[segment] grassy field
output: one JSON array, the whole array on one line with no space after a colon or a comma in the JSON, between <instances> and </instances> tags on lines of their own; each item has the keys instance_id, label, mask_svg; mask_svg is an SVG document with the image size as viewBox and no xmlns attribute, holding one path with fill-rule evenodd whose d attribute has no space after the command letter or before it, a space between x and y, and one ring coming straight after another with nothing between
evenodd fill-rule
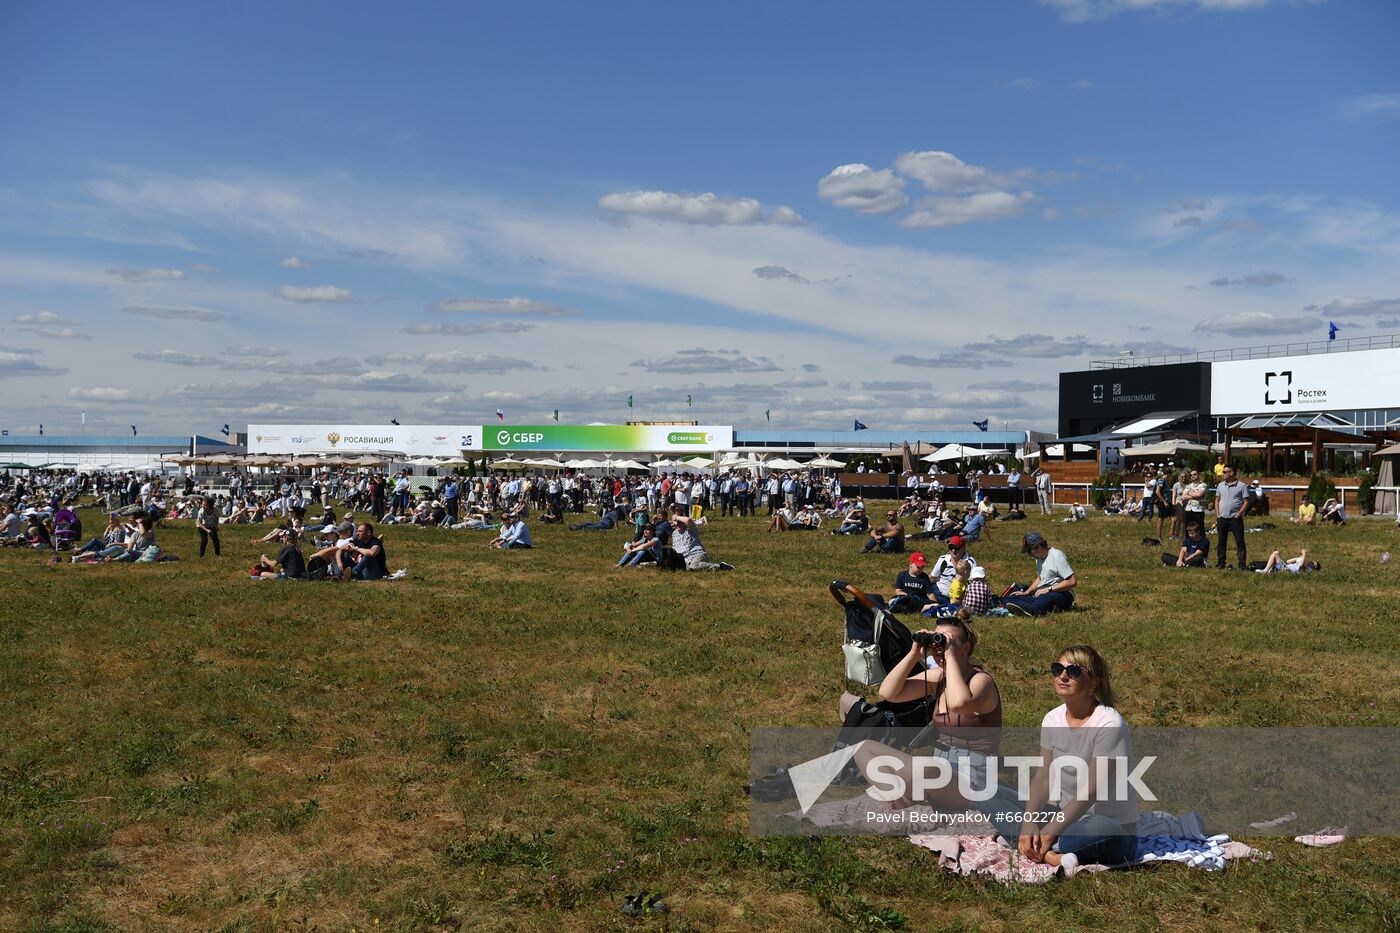
<instances>
[{"instance_id":1,"label":"grassy field","mask_svg":"<svg viewBox=\"0 0 1400 933\"><path fill-rule=\"evenodd\" d=\"M1078 929L1394 929L1400 926L1400 842L1357 838L1334 850L1308 850L1279 838L1255 841L1277 857L1214 874L1177 868L1102 874L1025 890L943 875L923 852L898 839L750 839L746 833L747 729L760 726L835 724L842 621L824 586L836 576L886 591L903 560L857 554L860 542L822 535L765 534L766 519L718 522L704 534L712 556L737 564L737 573L676 575L612 569L621 535L535 528L535 551L502 553L484 548L488 534L389 528L390 567L408 566L412 579L390 584L252 584L244 574L262 550L247 527L225 528L225 558L198 561L188 522L160 532L163 546L185 560L159 565L47 566L31 552L0 552L0 929L383 929L965 930ZM1130 520L1098 518L1076 525L1016 522L975 547L996 588L1029 574L1016 539L1032 527L1066 550L1080 575L1081 611L1047 620L984 620L979 657L999 678L1008 725L1035 725L1055 702L1044 670L1060 645L1087 640L1111 660L1123 713L1133 725L1400 725L1400 642L1395 605L1400 561L1380 562L1400 541L1392 523L1354 522L1344 529L1279 529L1246 536L1253 557L1306 545L1327 568L1304 578L1164 570ZM617 913L622 896L642 888L666 893L670 920L627 920Z\"/></svg>"}]
</instances>

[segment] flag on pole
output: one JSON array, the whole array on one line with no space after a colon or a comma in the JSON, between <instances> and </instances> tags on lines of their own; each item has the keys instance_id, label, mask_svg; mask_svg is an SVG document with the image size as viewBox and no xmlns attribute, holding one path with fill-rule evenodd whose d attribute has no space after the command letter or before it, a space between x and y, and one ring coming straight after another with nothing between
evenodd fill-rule
<instances>
[{"instance_id":1,"label":"flag on pole","mask_svg":"<svg viewBox=\"0 0 1400 933\"><path fill-rule=\"evenodd\" d=\"M1340 328L1334 322L1329 322L1328 340L1335 340L1336 335Z\"/></svg>"},{"instance_id":2,"label":"flag on pole","mask_svg":"<svg viewBox=\"0 0 1400 933\"><path fill-rule=\"evenodd\" d=\"M853 430L855 431L868 430L867 426L857 419L854 422L854 426Z\"/></svg>"},{"instance_id":3,"label":"flag on pole","mask_svg":"<svg viewBox=\"0 0 1400 933\"><path fill-rule=\"evenodd\" d=\"M987 432L989 428L989 419L984 419L981 421L973 421L974 426L978 428L979 431L983 432Z\"/></svg>"},{"instance_id":4,"label":"flag on pole","mask_svg":"<svg viewBox=\"0 0 1400 933\"><path fill-rule=\"evenodd\" d=\"M397 419L391 419L391 424L392 424L399 427L400 423Z\"/></svg>"},{"instance_id":5,"label":"flag on pole","mask_svg":"<svg viewBox=\"0 0 1400 933\"><path fill-rule=\"evenodd\" d=\"M765 409L765 417L768 422L771 422L771 408L769 409Z\"/></svg>"},{"instance_id":6,"label":"flag on pole","mask_svg":"<svg viewBox=\"0 0 1400 933\"><path fill-rule=\"evenodd\" d=\"M81 411L81 422L85 427L86 419L86 415L85 411Z\"/></svg>"},{"instance_id":7,"label":"flag on pole","mask_svg":"<svg viewBox=\"0 0 1400 933\"><path fill-rule=\"evenodd\" d=\"M39 424L38 426L39 432L38 432L40 436L43 436L44 432L43 424Z\"/></svg>"},{"instance_id":8,"label":"flag on pole","mask_svg":"<svg viewBox=\"0 0 1400 933\"><path fill-rule=\"evenodd\" d=\"M228 423L224 423L221 433L226 437L230 437L230 426Z\"/></svg>"},{"instance_id":9,"label":"flag on pole","mask_svg":"<svg viewBox=\"0 0 1400 933\"><path fill-rule=\"evenodd\" d=\"M691 394L687 394L687 403L688 407L693 407L693 397Z\"/></svg>"},{"instance_id":10,"label":"flag on pole","mask_svg":"<svg viewBox=\"0 0 1400 933\"><path fill-rule=\"evenodd\" d=\"M633 396L629 395L627 398L627 408L634 408L634 403Z\"/></svg>"},{"instance_id":11,"label":"flag on pole","mask_svg":"<svg viewBox=\"0 0 1400 933\"><path fill-rule=\"evenodd\" d=\"M557 423L559 420L559 409L553 409L553 418Z\"/></svg>"},{"instance_id":12,"label":"flag on pole","mask_svg":"<svg viewBox=\"0 0 1400 933\"><path fill-rule=\"evenodd\" d=\"M133 436L137 436L137 429L135 425L131 425Z\"/></svg>"},{"instance_id":13,"label":"flag on pole","mask_svg":"<svg viewBox=\"0 0 1400 933\"><path fill-rule=\"evenodd\" d=\"M499 421L503 423L505 415L503 409L496 409L496 415Z\"/></svg>"}]
</instances>

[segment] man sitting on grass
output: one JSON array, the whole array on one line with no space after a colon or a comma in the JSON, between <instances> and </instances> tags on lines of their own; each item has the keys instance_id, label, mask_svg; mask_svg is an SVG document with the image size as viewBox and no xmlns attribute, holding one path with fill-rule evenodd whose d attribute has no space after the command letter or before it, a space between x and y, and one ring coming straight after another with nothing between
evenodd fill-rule
<instances>
[{"instance_id":1,"label":"man sitting on grass","mask_svg":"<svg viewBox=\"0 0 1400 933\"><path fill-rule=\"evenodd\" d=\"M886 524L871 531L869 539L863 548L862 553L869 553L878 548L881 553L902 553L904 549L904 542L905 530L899 520L897 511L891 510L886 513Z\"/></svg>"},{"instance_id":2,"label":"man sitting on grass","mask_svg":"<svg viewBox=\"0 0 1400 933\"><path fill-rule=\"evenodd\" d=\"M507 515L504 520L500 535L489 543L488 547L503 549L527 549L532 548L532 541L530 533L521 512L517 511Z\"/></svg>"},{"instance_id":3,"label":"man sitting on grass","mask_svg":"<svg viewBox=\"0 0 1400 933\"><path fill-rule=\"evenodd\" d=\"M932 587L932 580L924 568L927 560L922 552L913 552L909 558L909 566L897 576L895 583L895 596L887 603L891 612L918 612L929 599L929 593Z\"/></svg>"},{"instance_id":4,"label":"man sitting on grass","mask_svg":"<svg viewBox=\"0 0 1400 933\"><path fill-rule=\"evenodd\" d=\"M367 522L362 522L357 526L356 533L345 553L344 562L347 566L344 572L344 580L378 580L387 576L387 558L382 539L374 535L373 525Z\"/></svg>"},{"instance_id":5,"label":"man sitting on grass","mask_svg":"<svg viewBox=\"0 0 1400 933\"><path fill-rule=\"evenodd\" d=\"M1041 616L1053 611L1067 611L1074 603L1077 578L1064 553L1058 549L1052 548L1038 532L1029 532L1023 536L1022 552L1033 557L1036 561L1037 577L1029 586L1014 590L1003 599L1003 604L1011 613L1027 616Z\"/></svg>"},{"instance_id":6,"label":"man sitting on grass","mask_svg":"<svg viewBox=\"0 0 1400 933\"><path fill-rule=\"evenodd\" d=\"M733 570L733 566L725 562L711 562L702 544L696 521L681 511L682 506L673 506L671 520L671 547L684 562L686 570L696 571Z\"/></svg>"}]
</instances>

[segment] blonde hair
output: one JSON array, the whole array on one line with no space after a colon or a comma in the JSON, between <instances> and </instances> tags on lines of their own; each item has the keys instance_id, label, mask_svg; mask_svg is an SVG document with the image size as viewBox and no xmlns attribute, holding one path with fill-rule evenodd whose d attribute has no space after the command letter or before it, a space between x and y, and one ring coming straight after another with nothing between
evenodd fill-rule
<instances>
[{"instance_id":1,"label":"blonde hair","mask_svg":"<svg viewBox=\"0 0 1400 933\"><path fill-rule=\"evenodd\" d=\"M1058 654L1058 658L1081 666L1094 679L1094 699L1103 706L1116 708L1116 697L1112 687L1108 662L1103 657L1093 646L1081 644L1064 647Z\"/></svg>"},{"instance_id":2,"label":"blonde hair","mask_svg":"<svg viewBox=\"0 0 1400 933\"><path fill-rule=\"evenodd\" d=\"M955 563L955 572L958 578L966 580L970 576L971 564L966 560L960 560Z\"/></svg>"}]
</instances>

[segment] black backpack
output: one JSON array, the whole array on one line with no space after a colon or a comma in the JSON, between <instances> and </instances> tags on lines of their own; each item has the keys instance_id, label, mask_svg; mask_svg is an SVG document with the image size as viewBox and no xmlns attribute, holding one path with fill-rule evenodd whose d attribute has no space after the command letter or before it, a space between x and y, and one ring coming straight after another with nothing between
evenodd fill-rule
<instances>
[{"instance_id":1,"label":"black backpack","mask_svg":"<svg viewBox=\"0 0 1400 933\"><path fill-rule=\"evenodd\" d=\"M324 580L328 578L329 574L329 563L325 558L318 556L314 556L307 561L305 578L308 580Z\"/></svg>"},{"instance_id":2,"label":"black backpack","mask_svg":"<svg viewBox=\"0 0 1400 933\"><path fill-rule=\"evenodd\" d=\"M883 614L878 644L881 663L886 671L892 670L909 652L913 643L912 632L891 614L883 597L877 594L866 594L857 587L842 581L834 581L829 588L834 598L844 608L846 641L875 642L876 612Z\"/></svg>"}]
</instances>

